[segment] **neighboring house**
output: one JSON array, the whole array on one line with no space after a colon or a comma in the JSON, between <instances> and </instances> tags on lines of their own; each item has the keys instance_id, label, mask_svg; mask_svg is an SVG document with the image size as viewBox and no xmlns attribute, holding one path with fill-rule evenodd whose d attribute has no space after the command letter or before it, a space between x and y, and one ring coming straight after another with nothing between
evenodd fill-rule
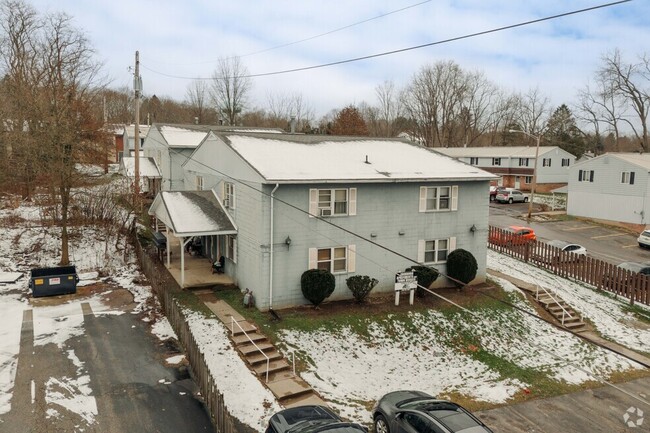
<instances>
[{"instance_id":1,"label":"neighboring house","mask_svg":"<svg viewBox=\"0 0 650 433\"><path fill-rule=\"evenodd\" d=\"M262 310L305 304L300 285L301 274L309 268L328 269L336 276L336 288L330 299L352 298L345 279L353 275L367 275L380 281L374 292L393 292L395 274L414 264L408 258L430 265L445 273L446 256L457 247L472 251L478 262L477 282L485 281L489 206L484 193L495 176L417 145L397 139L383 139L281 134L254 134L211 131L182 165L184 186L189 190L212 190L218 198L218 206L204 209L206 214L218 214L223 210L231 217L237 234L223 234L206 222L203 254L215 260L222 255L226 257L225 271L241 289L248 288L254 292L257 307ZM442 276L435 282L437 286L450 285ZM159 204L150 213L164 212ZM373 243L382 245L394 252L383 249ZM194 227L196 233L204 228Z\"/></svg>"},{"instance_id":2,"label":"neighboring house","mask_svg":"<svg viewBox=\"0 0 650 433\"><path fill-rule=\"evenodd\" d=\"M135 148L135 123L130 125L126 125L124 131L124 143L126 147L124 151L125 156L134 156ZM140 125L139 131L139 135L140 145L139 143L140 151L142 152L145 140L151 126L145 125Z\"/></svg>"},{"instance_id":3,"label":"neighboring house","mask_svg":"<svg viewBox=\"0 0 650 433\"><path fill-rule=\"evenodd\" d=\"M524 190L530 190L532 186L535 163L536 146L497 146L495 147L462 147L434 148L434 150L441 153L490 172L499 176L498 185ZM540 146L538 156L536 190L540 192L547 192L567 184L570 167L575 163L575 156L556 146Z\"/></svg>"},{"instance_id":4,"label":"neighboring house","mask_svg":"<svg viewBox=\"0 0 650 433\"><path fill-rule=\"evenodd\" d=\"M125 136L126 132L124 124L106 124L104 127L105 130L113 136L113 148L109 150L108 159L113 163L119 163L121 159L124 155L124 148Z\"/></svg>"},{"instance_id":5,"label":"neighboring house","mask_svg":"<svg viewBox=\"0 0 650 433\"><path fill-rule=\"evenodd\" d=\"M149 158L141 157L139 160L140 184L140 192L155 196L160 190L161 180L162 176L153 158ZM119 174L120 174L130 179L132 185L133 185L135 174L135 157L123 157L119 164Z\"/></svg>"},{"instance_id":6,"label":"neighboring house","mask_svg":"<svg viewBox=\"0 0 650 433\"><path fill-rule=\"evenodd\" d=\"M575 216L634 224L645 226L650 223L650 192L649 188L650 154L628 153L608 153L577 164L571 168L568 189L568 195L567 214Z\"/></svg>"}]
</instances>

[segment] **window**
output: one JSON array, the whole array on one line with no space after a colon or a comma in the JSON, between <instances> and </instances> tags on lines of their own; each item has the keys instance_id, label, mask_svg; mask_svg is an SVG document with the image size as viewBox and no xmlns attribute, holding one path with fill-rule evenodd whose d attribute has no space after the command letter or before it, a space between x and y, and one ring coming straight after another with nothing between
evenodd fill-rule
<instances>
[{"instance_id":1,"label":"window","mask_svg":"<svg viewBox=\"0 0 650 433\"><path fill-rule=\"evenodd\" d=\"M622 172L621 181L621 183L626 184L630 184L630 185L634 184L635 174L635 172Z\"/></svg>"},{"instance_id":2,"label":"window","mask_svg":"<svg viewBox=\"0 0 650 433\"><path fill-rule=\"evenodd\" d=\"M355 271L355 245L342 246L319 248L309 248L309 269L323 269L333 273L349 273Z\"/></svg>"},{"instance_id":3,"label":"window","mask_svg":"<svg viewBox=\"0 0 650 433\"><path fill-rule=\"evenodd\" d=\"M478 157L470 157L470 165L478 165L479 161L478 162Z\"/></svg>"},{"instance_id":4,"label":"window","mask_svg":"<svg viewBox=\"0 0 650 433\"><path fill-rule=\"evenodd\" d=\"M236 263L237 247L236 241L236 237L232 235L227 235L226 238L226 257L235 263Z\"/></svg>"},{"instance_id":5,"label":"window","mask_svg":"<svg viewBox=\"0 0 650 433\"><path fill-rule=\"evenodd\" d=\"M419 212L457 211L458 205L458 188L457 184L452 186L430 187L420 186L419 208Z\"/></svg>"},{"instance_id":6,"label":"window","mask_svg":"<svg viewBox=\"0 0 650 433\"><path fill-rule=\"evenodd\" d=\"M594 178L594 171L592 170L579 170L579 174L578 179L579 182L593 182Z\"/></svg>"},{"instance_id":7,"label":"window","mask_svg":"<svg viewBox=\"0 0 650 433\"><path fill-rule=\"evenodd\" d=\"M532 176L525 176L524 178L525 180L523 181L527 184L531 184L532 182Z\"/></svg>"},{"instance_id":8,"label":"window","mask_svg":"<svg viewBox=\"0 0 650 433\"><path fill-rule=\"evenodd\" d=\"M328 216L335 216L356 215L356 188L348 189L310 189L310 215L323 217Z\"/></svg>"},{"instance_id":9,"label":"window","mask_svg":"<svg viewBox=\"0 0 650 433\"><path fill-rule=\"evenodd\" d=\"M543 167L551 167L551 158L543 158Z\"/></svg>"},{"instance_id":10,"label":"window","mask_svg":"<svg viewBox=\"0 0 650 433\"><path fill-rule=\"evenodd\" d=\"M196 190L203 190L203 177L201 176L196 176Z\"/></svg>"},{"instance_id":11,"label":"window","mask_svg":"<svg viewBox=\"0 0 650 433\"><path fill-rule=\"evenodd\" d=\"M561 165L562 167L566 167L570 166L570 159L568 158L563 158L562 161Z\"/></svg>"},{"instance_id":12,"label":"window","mask_svg":"<svg viewBox=\"0 0 650 433\"><path fill-rule=\"evenodd\" d=\"M495 166L500 166L501 164L501 158L492 158L492 165Z\"/></svg>"},{"instance_id":13,"label":"window","mask_svg":"<svg viewBox=\"0 0 650 433\"><path fill-rule=\"evenodd\" d=\"M422 261L425 263L436 263L445 262L447 258L449 251L449 239L440 239L436 240L424 240L424 256Z\"/></svg>"},{"instance_id":14,"label":"window","mask_svg":"<svg viewBox=\"0 0 650 433\"><path fill-rule=\"evenodd\" d=\"M526 168L529 164L529 158L519 158L519 166L526 166Z\"/></svg>"},{"instance_id":15,"label":"window","mask_svg":"<svg viewBox=\"0 0 650 433\"><path fill-rule=\"evenodd\" d=\"M235 186L233 183L229 182L224 182L224 207L234 209L235 207Z\"/></svg>"}]
</instances>

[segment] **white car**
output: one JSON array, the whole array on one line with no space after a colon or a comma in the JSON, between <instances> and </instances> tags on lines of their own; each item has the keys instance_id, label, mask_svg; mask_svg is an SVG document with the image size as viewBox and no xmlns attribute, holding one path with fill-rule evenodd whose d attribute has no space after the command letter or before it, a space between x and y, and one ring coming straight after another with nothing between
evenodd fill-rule
<instances>
[{"instance_id":1,"label":"white car","mask_svg":"<svg viewBox=\"0 0 650 433\"><path fill-rule=\"evenodd\" d=\"M552 240L547 242L547 244L557 248L563 252L570 253L562 257L559 256L551 258L553 262L580 261L586 257L587 253L586 248L578 244L574 244L559 240Z\"/></svg>"},{"instance_id":2,"label":"white car","mask_svg":"<svg viewBox=\"0 0 650 433\"><path fill-rule=\"evenodd\" d=\"M650 230L644 230L639 236L637 240L638 243L640 247L645 248L650 248Z\"/></svg>"}]
</instances>

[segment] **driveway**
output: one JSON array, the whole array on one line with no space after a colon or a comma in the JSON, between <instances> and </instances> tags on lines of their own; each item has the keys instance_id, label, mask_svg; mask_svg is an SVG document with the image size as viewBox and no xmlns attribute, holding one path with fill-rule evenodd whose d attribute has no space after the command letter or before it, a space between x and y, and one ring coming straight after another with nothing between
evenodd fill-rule
<instances>
[{"instance_id":1,"label":"driveway","mask_svg":"<svg viewBox=\"0 0 650 433\"><path fill-rule=\"evenodd\" d=\"M11 402L11 410L0 418L0 430L10 432L180 432L214 432L213 427L201 402L195 398L197 389L184 367L166 366L164 361L177 353L174 347L163 344L148 332L148 325L132 312L133 298L125 289L115 289L107 294L110 298L110 308L99 312L93 311L98 305L87 298L77 299L73 296L60 297L60 305L42 305L51 300L37 299L30 309L24 310L16 375ZM58 308L64 309L65 313L45 316Z\"/></svg>"},{"instance_id":2,"label":"driveway","mask_svg":"<svg viewBox=\"0 0 650 433\"><path fill-rule=\"evenodd\" d=\"M523 403L475 413L482 420L496 433L525 433L588 432L592 433L643 432L650 431L650 407L647 402L650 396L650 378L645 378L615 385L630 394L646 401L644 403L610 386L603 387L541 400L534 400Z\"/></svg>"},{"instance_id":3,"label":"driveway","mask_svg":"<svg viewBox=\"0 0 650 433\"><path fill-rule=\"evenodd\" d=\"M539 239L543 241L557 239L572 243L583 245L591 256L616 265L626 261L631 261L643 263L650 263L650 249L641 249L636 241L637 235L623 229L596 224L589 221L576 219L563 221L559 220L541 221L534 219L527 223L525 217L529 205L519 204L501 204L491 203L489 220L490 224L499 227L505 227L511 225L525 225L534 229Z\"/></svg>"}]
</instances>

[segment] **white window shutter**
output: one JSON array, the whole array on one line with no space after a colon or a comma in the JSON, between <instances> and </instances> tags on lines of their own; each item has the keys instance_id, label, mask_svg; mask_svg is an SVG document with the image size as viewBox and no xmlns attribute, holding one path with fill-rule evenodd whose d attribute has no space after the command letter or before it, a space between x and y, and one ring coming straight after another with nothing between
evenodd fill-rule
<instances>
[{"instance_id":1,"label":"white window shutter","mask_svg":"<svg viewBox=\"0 0 650 433\"><path fill-rule=\"evenodd\" d=\"M312 217L317 216L318 210L318 189L310 189L309 192L309 217Z\"/></svg>"},{"instance_id":2,"label":"white window shutter","mask_svg":"<svg viewBox=\"0 0 650 433\"><path fill-rule=\"evenodd\" d=\"M356 246L354 245L348 245L347 258L347 271L351 273L351 272L355 272L356 266Z\"/></svg>"},{"instance_id":3,"label":"white window shutter","mask_svg":"<svg viewBox=\"0 0 650 433\"><path fill-rule=\"evenodd\" d=\"M420 264L424 262L425 254L425 240L418 240L418 245L417 260Z\"/></svg>"},{"instance_id":4,"label":"white window shutter","mask_svg":"<svg viewBox=\"0 0 650 433\"><path fill-rule=\"evenodd\" d=\"M420 187L419 202L419 212L425 212L426 210L426 200L427 188L425 187Z\"/></svg>"},{"instance_id":5,"label":"white window shutter","mask_svg":"<svg viewBox=\"0 0 650 433\"><path fill-rule=\"evenodd\" d=\"M357 188L350 188L349 191L349 198L348 215L356 215L357 209Z\"/></svg>"},{"instance_id":6,"label":"white window shutter","mask_svg":"<svg viewBox=\"0 0 650 433\"><path fill-rule=\"evenodd\" d=\"M309 248L308 269L316 269L317 267L317 248Z\"/></svg>"},{"instance_id":7,"label":"white window shutter","mask_svg":"<svg viewBox=\"0 0 650 433\"><path fill-rule=\"evenodd\" d=\"M451 201L451 210L455 212L458 208L458 187L457 185L453 185L451 189L451 196L452 194Z\"/></svg>"},{"instance_id":8,"label":"white window shutter","mask_svg":"<svg viewBox=\"0 0 650 433\"><path fill-rule=\"evenodd\" d=\"M449 240L449 246L448 251L450 252L456 249L456 237L450 237Z\"/></svg>"}]
</instances>

